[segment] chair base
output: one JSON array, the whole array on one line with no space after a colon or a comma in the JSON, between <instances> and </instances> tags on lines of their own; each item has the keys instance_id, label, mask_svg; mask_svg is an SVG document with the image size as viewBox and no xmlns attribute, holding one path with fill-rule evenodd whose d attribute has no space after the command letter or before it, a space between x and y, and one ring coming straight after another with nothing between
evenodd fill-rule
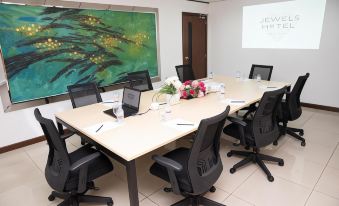
<instances>
[{"instance_id":1,"label":"chair base","mask_svg":"<svg viewBox=\"0 0 339 206\"><path fill-rule=\"evenodd\" d=\"M288 127L284 127L285 125L284 126L280 126L281 128L281 132L280 136L288 134L296 139L301 141L301 146L306 146L306 142L305 138L301 137L304 135L304 131L303 129ZM278 141L280 137L272 144L277 145L278 143ZM299 134L299 135L297 134L298 132Z\"/></svg>"},{"instance_id":2,"label":"chair base","mask_svg":"<svg viewBox=\"0 0 339 206\"><path fill-rule=\"evenodd\" d=\"M78 206L80 202L91 203L101 204L111 206L113 206L113 202L112 198L108 197L104 197L87 195L80 194L74 193L76 194L68 193L60 193L55 191L54 190L48 198L51 202L52 201L57 197L65 200L64 201L57 205L60 206Z\"/></svg>"},{"instance_id":3,"label":"chair base","mask_svg":"<svg viewBox=\"0 0 339 206\"><path fill-rule=\"evenodd\" d=\"M274 181L274 178L266 166L263 161L277 162L280 165L278 166L283 166L284 164L284 160L280 158L275 157L262 154L259 153L257 149L253 149L253 152L240 151L236 151L232 150L226 154L228 155L226 156L230 157L233 155L245 156L245 159L242 160L236 164L230 169L230 173L234 174L233 173L239 168L251 162L256 163L259 165L259 166L265 173L266 174L269 181L272 182Z\"/></svg>"},{"instance_id":4,"label":"chair base","mask_svg":"<svg viewBox=\"0 0 339 206\"><path fill-rule=\"evenodd\" d=\"M202 196L190 196L178 202L171 205L172 206L226 206L222 204L211 200L206 198Z\"/></svg>"}]
</instances>

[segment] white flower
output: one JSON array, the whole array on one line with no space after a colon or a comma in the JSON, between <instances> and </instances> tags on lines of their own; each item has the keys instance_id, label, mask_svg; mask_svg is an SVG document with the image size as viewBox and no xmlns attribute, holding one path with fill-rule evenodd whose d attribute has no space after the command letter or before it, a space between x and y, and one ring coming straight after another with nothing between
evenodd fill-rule
<instances>
[{"instance_id":1,"label":"white flower","mask_svg":"<svg viewBox=\"0 0 339 206\"><path fill-rule=\"evenodd\" d=\"M177 76L172 76L174 77L170 77L165 80L165 84L168 85L172 85L177 89L179 89L180 88L182 84L179 80Z\"/></svg>"}]
</instances>

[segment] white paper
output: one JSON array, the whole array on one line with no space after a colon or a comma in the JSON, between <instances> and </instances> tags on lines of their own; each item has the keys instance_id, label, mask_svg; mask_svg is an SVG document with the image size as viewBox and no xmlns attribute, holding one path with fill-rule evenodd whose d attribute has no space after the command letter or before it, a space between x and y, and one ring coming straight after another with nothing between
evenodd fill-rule
<instances>
[{"instance_id":1,"label":"white paper","mask_svg":"<svg viewBox=\"0 0 339 206\"><path fill-rule=\"evenodd\" d=\"M247 102L246 101L239 99L235 99L225 98L227 99L220 101L223 103L230 105L240 105L238 106L243 105ZM239 101L244 101L242 102L237 102Z\"/></svg>"},{"instance_id":2,"label":"white paper","mask_svg":"<svg viewBox=\"0 0 339 206\"><path fill-rule=\"evenodd\" d=\"M113 108L113 101L112 103L108 102L104 102L101 104L109 108Z\"/></svg>"},{"instance_id":3,"label":"white paper","mask_svg":"<svg viewBox=\"0 0 339 206\"><path fill-rule=\"evenodd\" d=\"M185 132L197 127L198 125L195 123L178 118L176 119L170 120L163 123L163 125L167 126L168 127L172 128L179 131ZM177 125L179 124L194 124L192 125Z\"/></svg>"},{"instance_id":4,"label":"white paper","mask_svg":"<svg viewBox=\"0 0 339 206\"><path fill-rule=\"evenodd\" d=\"M114 129L123 125L124 125L124 123L120 123L111 121L106 121L108 122L104 122L100 123L84 128L85 132L90 134L93 135L99 134L109 130ZM101 126L102 124L102 128ZM99 128L99 132L98 130Z\"/></svg>"}]
</instances>

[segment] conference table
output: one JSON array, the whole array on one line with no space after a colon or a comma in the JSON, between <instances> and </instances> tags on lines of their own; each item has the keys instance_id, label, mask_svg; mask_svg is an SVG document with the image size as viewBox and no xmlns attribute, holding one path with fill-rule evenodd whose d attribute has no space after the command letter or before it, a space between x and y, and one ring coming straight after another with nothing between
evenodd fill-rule
<instances>
[{"instance_id":1,"label":"conference table","mask_svg":"<svg viewBox=\"0 0 339 206\"><path fill-rule=\"evenodd\" d=\"M225 94L209 93L204 97L187 100L181 99L179 103L171 106L170 118L166 121L162 119L161 110L151 110L142 115L131 116L124 119L123 123L117 124L115 119L111 116L107 115L103 111L110 109L112 105L105 103L99 103L65 111L55 114L59 129L62 132L62 125L76 132L87 139L91 143L126 167L130 205L135 206L139 205L137 181L135 160L140 157L169 143L173 142L197 130L200 120L217 115L224 111L227 105L230 105L230 114L234 113L247 106L260 100L264 92L284 87L289 85L288 83L269 81L261 81L246 79L245 80L224 76L217 76L206 81L207 85L215 83L224 83L225 87ZM151 104L157 91L152 91L142 92L140 103L139 113L147 111ZM194 126L178 126L175 122L181 122L181 121L194 123ZM246 101L243 103L230 103L232 99ZM100 125L104 125L100 131L96 132Z\"/></svg>"}]
</instances>

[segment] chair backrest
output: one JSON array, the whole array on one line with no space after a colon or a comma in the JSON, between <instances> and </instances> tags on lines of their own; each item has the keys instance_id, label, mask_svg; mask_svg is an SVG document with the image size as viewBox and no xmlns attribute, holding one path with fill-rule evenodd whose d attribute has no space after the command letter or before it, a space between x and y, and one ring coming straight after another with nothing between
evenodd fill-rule
<instances>
[{"instance_id":1,"label":"chair backrest","mask_svg":"<svg viewBox=\"0 0 339 206\"><path fill-rule=\"evenodd\" d=\"M194 139L194 142L190 150L190 154L188 162L188 172L192 188L194 194L201 194L209 190L218 179L223 169L222 163L219 152L220 146L220 141L221 133L224 127L226 119L228 115L230 108L228 105L224 112L216 116L202 120L201 121Z\"/></svg>"},{"instance_id":2,"label":"chair backrest","mask_svg":"<svg viewBox=\"0 0 339 206\"><path fill-rule=\"evenodd\" d=\"M251 70L250 72L249 79L253 79L256 78L257 75L260 74L262 80L265 80L270 81L273 68L273 66L264 65L260 65L252 64Z\"/></svg>"},{"instance_id":3,"label":"chair backrest","mask_svg":"<svg viewBox=\"0 0 339 206\"><path fill-rule=\"evenodd\" d=\"M190 80L195 80L195 76L193 72L192 66L190 65L177 65L179 66L175 66L178 77L181 82L184 82Z\"/></svg>"},{"instance_id":4,"label":"chair backrest","mask_svg":"<svg viewBox=\"0 0 339 206\"><path fill-rule=\"evenodd\" d=\"M35 118L40 124L47 141L49 148L49 152L47 162L45 169L45 176L48 183L54 190L61 192L64 190L65 185L68 178L70 166L70 159L67 150L65 142L61 139L57 129L53 121L49 119L43 117L37 107L34 111Z\"/></svg>"},{"instance_id":5,"label":"chair backrest","mask_svg":"<svg viewBox=\"0 0 339 206\"><path fill-rule=\"evenodd\" d=\"M252 135L254 139L256 147L260 148L270 144L278 138L279 134L279 130L277 118L278 107L280 104L283 97L286 92L286 87L273 91L269 91L264 93L262 99L261 99L257 110L254 115L252 123Z\"/></svg>"},{"instance_id":6,"label":"chair backrest","mask_svg":"<svg viewBox=\"0 0 339 206\"><path fill-rule=\"evenodd\" d=\"M308 72L307 74L303 76L299 76L298 79L289 95L287 97L286 101L288 108L289 112L289 116L288 119L292 121L300 117L302 113L302 110L300 100L301 93L307 80L310 75Z\"/></svg>"},{"instance_id":7,"label":"chair backrest","mask_svg":"<svg viewBox=\"0 0 339 206\"><path fill-rule=\"evenodd\" d=\"M72 104L73 108L81 107L84 106L100 102L102 102L102 99L97 87L96 83L92 82L87 83L71 85L67 87Z\"/></svg>"},{"instance_id":8,"label":"chair backrest","mask_svg":"<svg viewBox=\"0 0 339 206\"><path fill-rule=\"evenodd\" d=\"M142 92L146 91L153 90L153 88L150 76L148 70L143 70L145 71L140 71L129 73L127 74L127 78L130 84L130 87L133 88L140 90Z\"/></svg>"}]
</instances>

